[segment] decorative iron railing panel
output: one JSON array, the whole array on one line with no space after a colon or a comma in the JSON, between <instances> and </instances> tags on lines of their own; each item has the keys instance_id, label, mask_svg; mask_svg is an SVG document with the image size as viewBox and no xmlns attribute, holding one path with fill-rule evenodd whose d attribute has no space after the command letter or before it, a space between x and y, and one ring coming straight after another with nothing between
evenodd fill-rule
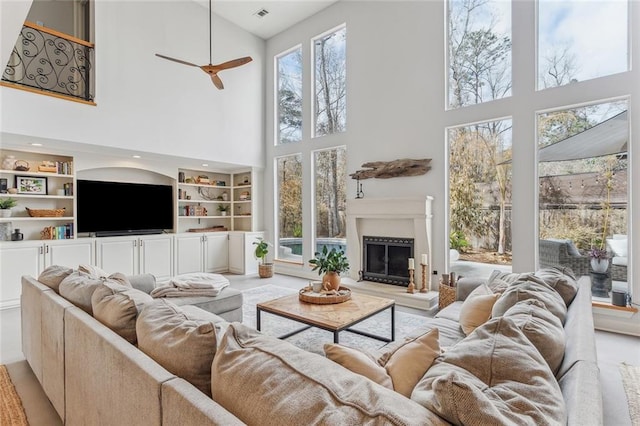
<instances>
[{"instance_id":1,"label":"decorative iron railing panel","mask_svg":"<svg viewBox=\"0 0 640 426\"><path fill-rule=\"evenodd\" d=\"M94 51L93 44L26 22L25 23L2 76L4 81L82 99L88 101L93 101L92 84L91 80Z\"/></svg>"}]
</instances>

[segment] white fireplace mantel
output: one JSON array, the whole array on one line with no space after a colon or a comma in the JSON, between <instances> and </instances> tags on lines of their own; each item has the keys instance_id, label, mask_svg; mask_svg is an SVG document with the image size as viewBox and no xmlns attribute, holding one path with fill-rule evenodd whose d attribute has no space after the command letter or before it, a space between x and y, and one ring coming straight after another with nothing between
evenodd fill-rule
<instances>
[{"instance_id":1,"label":"white fireplace mantel","mask_svg":"<svg viewBox=\"0 0 640 426\"><path fill-rule=\"evenodd\" d=\"M353 199L347 200L346 220L347 234L347 255L351 264L350 277L355 280L359 279L359 273L362 269L363 257L362 253L363 247L362 237L365 235L387 237L405 237L414 239L414 253L416 268L415 281L417 290L422 286L420 265L422 254L426 254L428 259L428 265L432 265L432 205L433 197L428 196L423 198L405 198ZM427 290L433 290L430 269L427 265Z\"/></svg>"}]
</instances>

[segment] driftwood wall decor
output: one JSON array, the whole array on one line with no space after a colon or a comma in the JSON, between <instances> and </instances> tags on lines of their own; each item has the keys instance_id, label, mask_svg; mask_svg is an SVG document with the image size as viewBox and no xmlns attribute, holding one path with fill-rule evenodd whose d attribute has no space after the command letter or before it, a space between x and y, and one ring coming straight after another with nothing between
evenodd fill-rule
<instances>
[{"instance_id":1,"label":"driftwood wall decor","mask_svg":"<svg viewBox=\"0 0 640 426\"><path fill-rule=\"evenodd\" d=\"M359 170L349 175L354 179L362 179L376 178L385 179L397 177L416 176L425 174L431 169L430 165L431 159L400 159L387 162L381 161L363 163L362 166L367 169Z\"/></svg>"}]
</instances>

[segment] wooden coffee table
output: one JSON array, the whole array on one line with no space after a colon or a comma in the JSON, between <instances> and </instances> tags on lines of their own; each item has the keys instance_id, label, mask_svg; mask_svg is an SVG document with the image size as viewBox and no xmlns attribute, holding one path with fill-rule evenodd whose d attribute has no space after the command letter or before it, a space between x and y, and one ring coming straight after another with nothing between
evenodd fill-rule
<instances>
[{"instance_id":1,"label":"wooden coffee table","mask_svg":"<svg viewBox=\"0 0 640 426\"><path fill-rule=\"evenodd\" d=\"M284 339L310 328L314 327L333 332L334 343L339 343L339 332L347 331L386 342L395 341L395 300L361 294L352 293L351 299L342 303L330 304L316 304L300 301L298 293L257 304L257 329L261 331L261 313L265 312L306 324L304 327L278 337ZM351 327L387 309L391 309L391 316L390 337L377 335L353 329Z\"/></svg>"}]
</instances>

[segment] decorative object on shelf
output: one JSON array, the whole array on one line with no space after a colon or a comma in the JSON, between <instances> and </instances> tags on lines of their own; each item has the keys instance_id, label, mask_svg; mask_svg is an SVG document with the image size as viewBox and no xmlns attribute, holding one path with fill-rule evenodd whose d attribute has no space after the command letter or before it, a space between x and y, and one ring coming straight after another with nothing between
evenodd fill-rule
<instances>
[{"instance_id":1,"label":"decorative object on shelf","mask_svg":"<svg viewBox=\"0 0 640 426\"><path fill-rule=\"evenodd\" d=\"M250 182L249 183L249 178L248 176L244 176L243 179L243 183L244 185L248 185Z\"/></svg>"},{"instance_id":2,"label":"decorative object on shelf","mask_svg":"<svg viewBox=\"0 0 640 426\"><path fill-rule=\"evenodd\" d=\"M11 208L16 206L18 202L14 199L9 197L10 198L0 198L0 217L11 217L12 212Z\"/></svg>"},{"instance_id":3,"label":"decorative object on shelf","mask_svg":"<svg viewBox=\"0 0 640 426\"><path fill-rule=\"evenodd\" d=\"M0 223L0 241L10 241L11 239L12 227L12 223L10 222L4 222Z\"/></svg>"},{"instance_id":4,"label":"decorative object on shelf","mask_svg":"<svg viewBox=\"0 0 640 426\"><path fill-rule=\"evenodd\" d=\"M65 213L66 209L65 208L55 209L32 209L25 207L30 217L63 217Z\"/></svg>"},{"instance_id":5,"label":"decorative object on shelf","mask_svg":"<svg viewBox=\"0 0 640 426\"><path fill-rule=\"evenodd\" d=\"M414 258L409 258L408 261L409 283L407 289L407 293L411 293L411 294L415 293L414 273L415 267L415 262Z\"/></svg>"},{"instance_id":6,"label":"decorative object on shelf","mask_svg":"<svg viewBox=\"0 0 640 426\"><path fill-rule=\"evenodd\" d=\"M229 209L229 207L228 205L220 204L217 207L218 211L219 211L221 216L226 216Z\"/></svg>"},{"instance_id":7,"label":"decorative object on shelf","mask_svg":"<svg viewBox=\"0 0 640 426\"><path fill-rule=\"evenodd\" d=\"M14 166L14 170L19 171L28 171L30 170L30 166L28 162L24 160L16 160Z\"/></svg>"},{"instance_id":8,"label":"decorative object on shelf","mask_svg":"<svg viewBox=\"0 0 640 426\"><path fill-rule=\"evenodd\" d=\"M20 231L17 227L11 235L11 241L22 241L24 238L23 234Z\"/></svg>"},{"instance_id":9,"label":"decorative object on shelf","mask_svg":"<svg viewBox=\"0 0 640 426\"><path fill-rule=\"evenodd\" d=\"M200 175L196 178L196 182L200 184L209 184L210 182L209 177L205 175Z\"/></svg>"},{"instance_id":10,"label":"decorative object on shelf","mask_svg":"<svg viewBox=\"0 0 640 426\"><path fill-rule=\"evenodd\" d=\"M15 188L9 188L7 189L7 193L12 194L16 194L18 193L18 189L14 187Z\"/></svg>"},{"instance_id":11,"label":"decorative object on shelf","mask_svg":"<svg viewBox=\"0 0 640 426\"><path fill-rule=\"evenodd\" d=\"M215 182L216 186L226 186L226 181L217 181Z\"/></svg>"},{"instance_id":12,"label":"decorative object on shelf","mask_svg":"<svg viewBox=\"0 0 640 426\"><path fill-rule=\"evenodd\" d=\"M239 198L240 201L249 201L251 198L250 194L248 191L244 191L240 193Z\"/></svg>"},{"instance_id":13,"label":"decorative object on shelf","mask_svg":"<svg viewBox=\"0 0 640 426\"><path fill-rule=\"evenodd\" d=\"M47 195L47 178L45 177L15 176L15 186L17 189L18 194L46 195Z\"/></svg>"},{"instance_id":14,"label":"decorative object on shelf","mask_svg":"<svg viewBox=\"0 0 640 426\"><path fill-rule=\"evenodd\" d=\"M333 304L345 302L351 298L351 291L349 288L342 286L335 290L322 290L319 292L315 292L312 286L308 286L299 290L299 300L309 303L316 304Z\"/></svg>"},{"instance_id":15,"label":"decorative object on shelf","mask_svg":"<svg viewBox=\"0 0 640 426\"><path fill-rule=\"evenodd\" d=\"M8 185L8 180L5 178L0 178L0 193L7 193Z\"/></svg>"},{"instance_id":16,"label":"decorative object on shelf","mask_svg":"<svg viewBox=\"0 0 640 426\"><path fill-rule=\"evenodd\" d=\"M15 165L16 159L14 155L7 155L4 159L2 165L2 169L7 170L13 170Z\"/></svg>"},{"instance_id":17,"label":"decorative object on shelf","mask_svg":"<svg viewBox=\"0 0 640 426\"><path fill-rule=\"evenodd\" d=\"M354 179L359 179L378 178L385 179L397 177L417 176L426 174L431 169L430 165L431 159L399 159L387 162L381 161L363 163L362 166L366 168L355 172L349 175Z\"/></svg>"},{"instance_id":18,"label":"decorative object on shelf","mask_svg":"<svg viewBox=\"0 0 640 426\"><path fill-rule=\"evenodd\" d=\"M185 176L184 172L179 172L178 175L178 182L180 183L184 183L185 181Z\"/></svg>"},{"instance_id":19,"label":"decorative object on shelf","mask_svg":"<svg viewBox=\"0 0 640 426\"><path fill-rule=\"evenodd\" d=\"M185 183L192 184L194 183L194 179L191 177L186 177L185 179Z\"/></svg>"},{"instance_id":20,"label":"decorative object on shelf","mask_svg":"<svg viewBox=\"0 0 640 426\"><path fill-rule=\"evenodd\" d=\"M322 279L325 290L338 290L340 286L340 273L347 271L349 268L349 262L343 250L338 251L336 248L328 249L325 244L320 252L315 252L315 258L310 260L309 263L313 265L312 272L317 270L319 275L325 274Z\"/></svg>"},{"instance_id":21,"label":"decorative object on shelf","mask_svg":"<svg viewBox=\"0 0 640 426\"><path fill-rule=\"evenodd\" d=\"M219 196L214 188L202 187L198 187L197 190L199 195L205 200L209 201L218 200Z\"/></svg>"},{"instance_id":22,"label":"decorative object on shelf","mask_svg":"<svg viewBox=\"0 0 640 426\"><path fill-rule=\"evenodd\" d=\"M258 269L260 278L269 278L273 276L273 263L267 263L266 259L267 255L272 244L266 241L261 237L257 237L253 243L256 247L254 251L254 255L256 259L260 259L261 261Z\"/></svg>"},{"instance_id":23,"label":"decorative object on shelf","mask_svg":"<svg viewBox=\"0 0 640 426\"><path fill-rule=\"evenodd\" d=\"M422 293L424 293L428 292L427 285L427 279L428 259L427 254L422 254L421 257L421 264L422 286L419 291Z\"/></svg>"},{"instance_id":24,"label":"decorative object on shelf","mask_svg":"<svg viewBox=\"0 0 640 426\"><path fill-rule=\"evenodd\" d=\"M228 201L228 193L226 191L221 194L221 197L223 201Z\"/></svg>"},{"instance_id":25,"label":"decorative object on shelf","mask_svg":"<svg viewBox=\"0 0 640 426\"><path fill-rule=\"evenodd\" d=\"M52 161L42 161L42 163L38 166L38 170L39 172L52 173L56 173L58 172L58 168L56 162Z\"/></svg>"},{"instance_id":26,"label":"decorative object on shelf","mask_svg":"<svg viewBox=\"0 0 640 426\"><path fill-rule=\"evenodd\" d=\"M356 186L356 197L354 198L359 199L364 198L364 193L362 189L362 183L360 183L360 179L359 178L355 178L357 179Z\"/></svg>"}]
</instances>

